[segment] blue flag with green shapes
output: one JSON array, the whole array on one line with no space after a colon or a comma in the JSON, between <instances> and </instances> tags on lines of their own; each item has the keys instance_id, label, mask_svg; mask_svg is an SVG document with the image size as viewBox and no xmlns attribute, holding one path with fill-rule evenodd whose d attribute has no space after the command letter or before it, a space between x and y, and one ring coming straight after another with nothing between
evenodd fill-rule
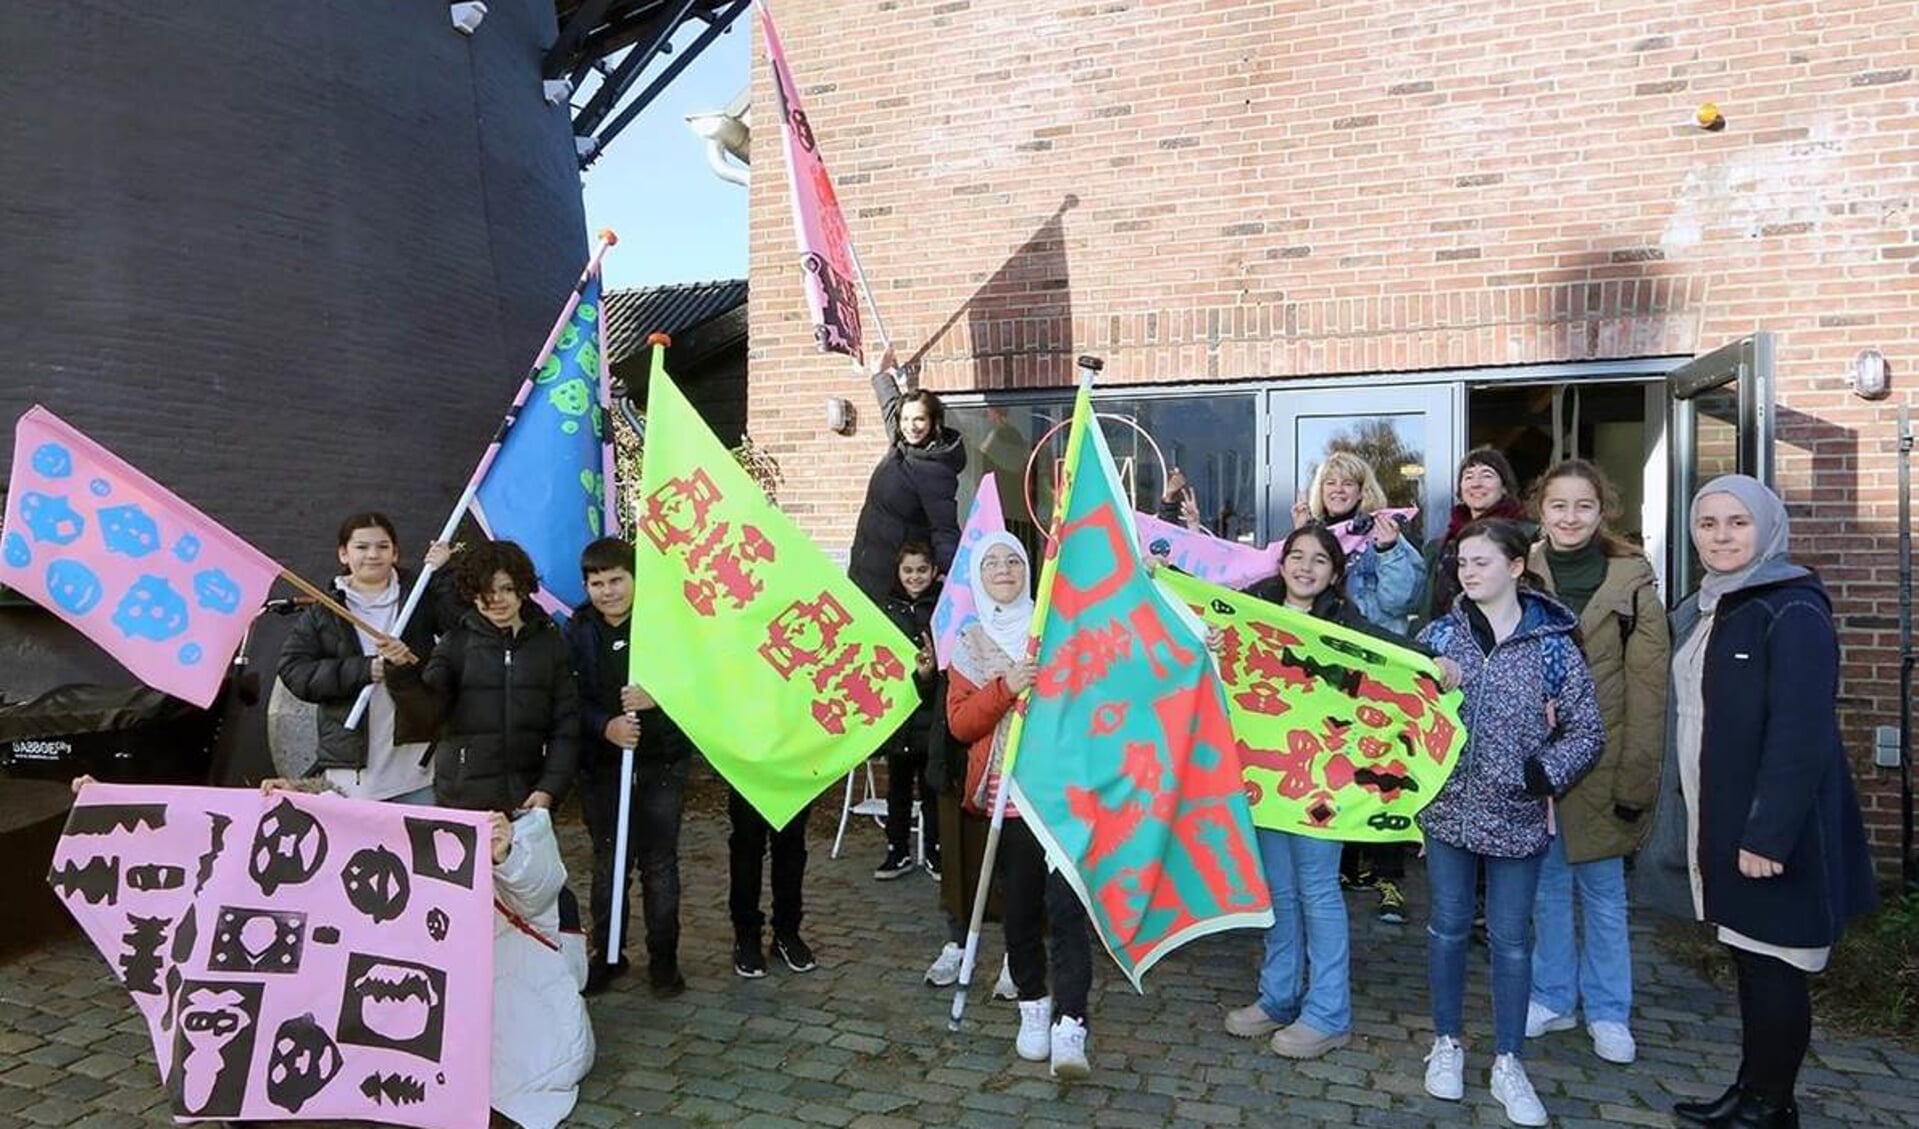
<instances>
[{"instance_id":1,"label":"blue flag with green shapes","mask_svg":"<svg viewBox=\"0 0 1919 1129\"><path fill-rule=\"evenodd\" d=\"M490 538L514 541L527 551L542 582L534 600L550 613L563 616L586 599L578 558L585 546L616 526L611 519L609 491L611 458L606 419L607 392L600 277L596 272L581 286L578 301L547 355L534 372L525 401L518 405L476 492L471 513Z\"/></svg>"}]
</instances>

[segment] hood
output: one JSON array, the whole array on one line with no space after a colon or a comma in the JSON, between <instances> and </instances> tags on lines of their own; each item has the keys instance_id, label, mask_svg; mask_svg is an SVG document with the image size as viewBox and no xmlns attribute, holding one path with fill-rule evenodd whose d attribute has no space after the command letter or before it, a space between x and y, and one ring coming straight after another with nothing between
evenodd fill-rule
<instances>
[{"instance_id":1,"label":"hood","mask_svg":"<svg viewBox=\"0 0 1919 1129\"><path fill-rule=\"evenodd\" d=\"M895 444L895 449L901 453L902 457L910 461L937 463L947 467L955 474L963 472L967 462L967 454L964 440L960 433L951 427L943 427L922 446L912 446L902 440Z\"/></svg>"},{"instance_id":2,"label":"hood","mask_svg":"<svg viewBox=\"0 0 1919 1129\"><path fill-rule=\"evenodd\" d=\"M521 612L523 627L514 638L526 638L539 631L556 627L555 622L547 612L529 599L522 602ZM509 633L503 629L496 627L475 608L470 608L462 614L460 622L464 627L484 635L505 639Z\"/></svg>"}]
</instances>

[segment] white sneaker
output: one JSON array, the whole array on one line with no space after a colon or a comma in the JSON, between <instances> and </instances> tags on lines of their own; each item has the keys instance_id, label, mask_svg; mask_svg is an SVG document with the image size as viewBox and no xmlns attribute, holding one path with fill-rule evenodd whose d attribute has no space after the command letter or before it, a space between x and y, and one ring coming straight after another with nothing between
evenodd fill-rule
<instances>
[{"instance_id":1,"label":"white sneaker","mask_svg":"<svg viewBox=\"0 0 1919 1129\"><path fill-rule=\"evenodd\" d=\"M1087 1033L1082 1021L1069 1017L1063 1017L1050 1028L1050 1075L1062 1079L1083 1079L1091 1073L1085 1050Z\"/></svg>"},{"instance_id":2,"label":"white sneaker","mask_svg":"<svg viewBox=\"0 0 1919 1129\"><path fill-rule=\"evenodd\" d=\"M1018 1000L1018 991L1010 972L1010 958L1003 958L1002 966L992 994L995 999Z\"/></svg>"},{"instance_id":3,"label":"white sneaker","mask_svg":"<svg viewBox=\"0 0 1919 1129\"><path fill-rule=\"evenodd\" d=\"M1425 1089L1431 1095L1442 1100L1457 1101L1463 1099L1464 1089L1463 1074L1465 1053L1457 1040L1449 1036L1436 1037L1426 1059Z\"/></svg>"},{"instance_id":4,"label":"white sneaker","mask_svg":"<svg viewBox=\"0 0 1919 1129\"><path fill-rule=\"evenodd\" d=\"M1019 1002L1020 1027L1016 1042L1016 1051L1023 1060L1038 1062L1048 1060L1051 1048L1052 1004L1050 996L1039 1000Z\"/></svg>"},{"instance_id":5,"label":"white sneaker","mask_svg":"<svg viewBox=\"0 0 1919 1129\"><path fill-rule=\"evenodd\" d=\"M1577 1024L1571 1015L1559 1015L1535 1001L1529 1000L1525 1033L1527 1038L1538 1038L1547 1033L1572 1029Z\"/></svg>"},{"instance_id":6,"label":"white sneaker","mask_svg":"<svg viewBox=\"0 0 1919 1129\"><path fill-rule=\"evenodd\" d=\"M946 987L954 985L958 980L964 957L964 948L957 943L947 942L925 973L925 983L937 987Z\"/></svg>"},{"instance_id":7,"label":"white sneaker","mask_svg":"<svg viewBox=\"0 0 1919 1129\"><path fill-rule=\"evenodd\" d=\"M1622 1065L1632 1064L1636 1058L1636 1043L1626 1023L1614 1021L1597 1021L1590 1024L1588 1029L1592 1039L1594 1052L1598 1057L1607 1062Z\"/></svg>"},{"instance_id":8,"label":"white sneaker","mask_svg":"<svg viewBox=\"0 0 1919 1129\"><path fill-rule=\"evenodd\" d=\"M1496 1057L1490 1072L1490 1086L1493 1097L1503 1104L1508 1119L1516 1125L1529 1127L1546 1126L1549 1121L1547 1113L1516 1055L1507 1054Z\"/></svg>"}]
</instances>

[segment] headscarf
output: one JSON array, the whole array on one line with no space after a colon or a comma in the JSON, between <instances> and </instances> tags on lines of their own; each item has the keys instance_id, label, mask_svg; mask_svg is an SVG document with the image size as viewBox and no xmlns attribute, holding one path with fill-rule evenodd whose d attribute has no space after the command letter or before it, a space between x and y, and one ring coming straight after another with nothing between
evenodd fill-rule
<instances>
[{"instance_id":1,"label":"headscarf","mask_svg":"<svg viewBox=\"0 0 1919 1129\"><path fill-rule=\"evenodd\" d=\"M967 578L971 588L980 625L987 636L1013 661L1025 659L1034 605L1031 593L1030 561L1023 545L1009 533L997 531L986 534L973 546ZM1028 584L1015 601L1001 605L988 594L983 577L984 562L990 550L997 547L1008 547L1028 568Z\"/></svg>"},{"instance_id":2,"label":"headscarf","mask_svg":"<svg viewBox=\"0 0 1919 1129\"><path fill-rule=\"evenodd\" d=\"M1731 593L1807 574L1809 570L1791 563L1788 557L1788 515L1784 503L1771 489L1749 475L1733 474L1718 477L1701 487L1693 497L1695 511L1702 499L1713 494L1729 494L1739 501L1753 519L1756 551L1751 562L1737 571L1721 572L1708 568L1699 592L1699 608L1702 613L1711 614L1721 598Z\"/></svg>"}]
</instances>

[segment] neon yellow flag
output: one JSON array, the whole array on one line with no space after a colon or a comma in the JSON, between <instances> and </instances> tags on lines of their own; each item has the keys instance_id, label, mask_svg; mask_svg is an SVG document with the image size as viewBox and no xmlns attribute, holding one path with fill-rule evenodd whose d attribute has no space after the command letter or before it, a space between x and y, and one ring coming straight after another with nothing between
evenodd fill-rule
<instances>
[{"instance_id":1,"label":"neon yellow flag","mask_svg":"<svg viewBox=\"0 0 1919 1129\"><path fill-rule=\"evenodd\" d=\"M763 493L702 421L664 371L663 347L655 344L639 497L630 674L697 745L713 767L775 827L782 827L820 792L860 763L910 716L919 699L910 674L914 648L897 629Z\"/></svg>"}]
</instances>

